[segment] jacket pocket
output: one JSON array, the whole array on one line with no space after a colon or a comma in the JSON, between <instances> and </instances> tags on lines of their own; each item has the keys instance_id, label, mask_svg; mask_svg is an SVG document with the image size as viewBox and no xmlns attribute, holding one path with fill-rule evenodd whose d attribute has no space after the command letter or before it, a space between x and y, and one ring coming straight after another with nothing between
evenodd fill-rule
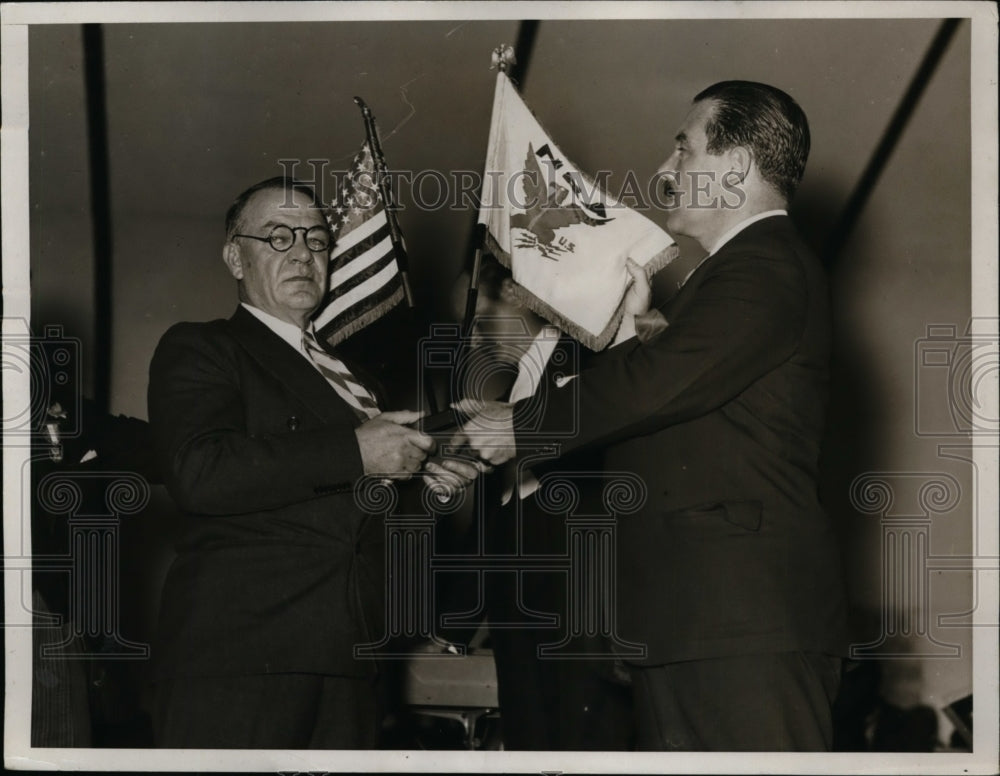
<instances>
[{"instance_id":1,"label":"jacket pocket","mask_svg":"<svg viewBox=\"0 0 1000 776\"><path fill-rule=\"evenodd\" d=\"M721 502L720 506L724 511L724 518L732 524L746 529L750 531L758 531L761 527L763 506L762 502L755 500L748 500L744 501L731 501Z\"/></svg>"}]
</instances>

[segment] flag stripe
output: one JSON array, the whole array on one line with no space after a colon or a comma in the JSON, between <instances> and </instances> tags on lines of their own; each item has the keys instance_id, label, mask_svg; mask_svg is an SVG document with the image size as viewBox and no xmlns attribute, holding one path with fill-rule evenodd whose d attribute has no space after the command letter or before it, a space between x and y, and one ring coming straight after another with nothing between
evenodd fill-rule
<instances>
[{"instance_id":1,"label":"flag stripe","mask_svg":"<svg viewBox=\"0 0 1000 776\"><path fill-rule=\"evenodd\" d=\"M386 250L391 250L391 238L387 224L385 229L377 232L362 244L353 249L351 255L347 255L338 259L331 264L331 271L330 288L334 287L342 281L350 278L356 270L351 268L358 263L361 267L367 266L373 260L368 256L369 252L379 257L383 256Z\"/></svg>"},{"instance_id":2,"label":"flag stripe","mask_svg":"<svg viewBox=\"0 0 1000 776\"><path fill-rule=\"evenodd\" d=\"M388 304L386 311L403 299L403 292L401 283L398 278L387 283L374 294L362 300L333 318L329 319L324 323L316 321L317 331L323 336L330 339L343 330L351 327L354 322L365 317L371 311L384 307Z\"/></svg>"},{"instance_id":3,"label":"flag stripe","mask_svg":"<svg viewBox=\"0 0 1000 776\"><path fill-rule=\"evenodd\" d=\"M364 301L355 306L346 314L338 318L333 322L317 330L318 334L328 341L342 341L376 321L391 310L403 300L404 294L402 283L392 282L383 287L387 289L396 288L386 296L384 290L380 291L378 296Z\"/></svg>"},{"instance_id":4,"label":"flag stripe","mask_svg":"<svg viewBox=\"0 0 1000 776\"><path fill-rule=\"evenodd\" d=\"M364 239L380 228L388 226L384 210L380 207L377 212L373 213L368 219L349 231L338 235L331 258L336 259Z\"/></svg>"},{"instance_id":5,"label":"flag stripe","mask_svg":"<svg viewBox=\"0 0 1000 776\"><path fill-rule=\"evenodd\" d=\"M400 302L403 297L403 281L393 244L393 230L397 228L379 195L372 204L366 200L371 193L369 179L374 180L375 170L370 145L367 141L356 156L329 216L331 227L336 232L336 241L330 257L330 278L324 304L314 321L325 342L334 346L379 318Z\"/></svg>"},{"instance_id":6,"label":"flag stripe","mask_svg":"<svg viewBox=\"0 0 1000 776\"><path fill-rule=\"evenodd\" d=\"M329 320L334 319L369 295L375 293L398 276L398 270L393 260L376 274L369 278L346 293L338 296L325 309L321 318Z\"/></svg>"},{"instance_id":7,"label":"flag stripe","mask_svg":"<svg viewBox=\"0 0 1000 776\"><path fill-rule=\"evenodd\" d=\"M315 318L317 326L324 326L330 321L343 314L345 310L352 309L358 304L358 294L369 292L375 294L381 298L386 295L379 290L387 283L396 286L401 286L402 282L393 256L389 255L393 262L386 266L385 256L380 266L373 267L366 277L359 278L349 289L337 288L328 294L324 308ZM385 269L393 269L397 271L385 274ZM393 277L397 282L392 283Z\"/></svg>"},{"instance_id":8,"label":"flag stripe","mask_svg":"<svg viewBox=\"0 0 1000 776\"><path fill-rule=\"evenodd\" d=\"M390 242L387 237L381 254L372 251L370 255L366 255L363 259L358 259L353 263L360 266L350 266L344 269L345 273L350 272L349 276L345 278L339 278L332 291L333 298L331 302L341 297L379 272L388 265L395 265L395 256Z\"/></svg>"}]
</instances>

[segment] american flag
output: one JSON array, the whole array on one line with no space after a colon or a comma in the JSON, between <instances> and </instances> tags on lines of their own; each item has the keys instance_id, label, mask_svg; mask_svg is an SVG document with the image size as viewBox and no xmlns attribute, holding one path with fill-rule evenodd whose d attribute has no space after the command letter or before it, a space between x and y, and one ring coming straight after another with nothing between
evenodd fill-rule
<instances>
[{"instance_id":1,"label":"american flag","mask_svg":"<svg viewBox=\"0 0 1000 776\"><path fill-rule=\"evenodd\" d=\"M395 256L388 219L394 216L386 210L377 182L370 143L366 141L354 159L335 201L330 204L328 220L335 243L330 259L330 277L327 295L314 322L318 337L333 347L384 315L404 298L403 280Z\"/></svg>"}]
</instances>

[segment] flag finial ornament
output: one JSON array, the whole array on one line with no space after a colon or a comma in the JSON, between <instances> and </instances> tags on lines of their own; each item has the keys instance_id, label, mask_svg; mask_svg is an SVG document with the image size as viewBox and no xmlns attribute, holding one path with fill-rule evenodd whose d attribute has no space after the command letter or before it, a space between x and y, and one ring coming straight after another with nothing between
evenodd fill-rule
<instances>
[{"instance_id":1,"label":"flag finial ornament","mask_svg":"<svg viewBox=\"0 0 1000 776\"><path fill-rule=\"evenodd\" d=\"M513 47L506 44L501 44L492 51L491 58L491 65L490 69L498 69L502 72L506 73L511 66L517 63Z\"/></svg>"},{"instance_id":2,"label":"flag finial ornament","mask_svg":"<svg viewBox=\"0 0 1000 776\"><path fill-rule=\"evenodd\" d=\"M367 120L371 119L372 114L370 109L362 98L358 96L356 96L352 99L362 112L364 118Z\"/></svg>"}]
</instances>

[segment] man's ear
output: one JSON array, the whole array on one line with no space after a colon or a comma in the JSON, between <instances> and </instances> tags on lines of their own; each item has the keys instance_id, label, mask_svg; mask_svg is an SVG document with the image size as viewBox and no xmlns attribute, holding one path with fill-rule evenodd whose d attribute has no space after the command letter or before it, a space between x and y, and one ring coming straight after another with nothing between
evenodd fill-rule
<instances>
[{"instance_id":1,"label":"man's ear","mask_svg":"<svg viewBox=\"0 0 1000 776\"><path fill-rule=\"evenodd\" d=\"M242 280L244 272L239 248L234 242L230 241L223 246L223 259L232 276L238 280Z\"/></svg>"},{"instance_id":2,"label":"man's ear","mask_svg":"<svg viewBox=\"0 0 1000 776\"><path fill-rule=\"evenodd\" d=\"M752 155L748 148L744 146L737 145L728 151L732 171L740 182L743 182L750 170L752 159Z\"/></svg>"}]
</instances>

